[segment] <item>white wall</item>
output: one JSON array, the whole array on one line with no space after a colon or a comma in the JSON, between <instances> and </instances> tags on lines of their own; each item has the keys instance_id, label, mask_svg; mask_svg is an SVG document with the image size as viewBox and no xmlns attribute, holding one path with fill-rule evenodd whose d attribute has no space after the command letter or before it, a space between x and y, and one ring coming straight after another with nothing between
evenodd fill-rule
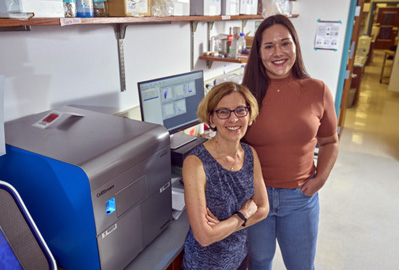
<instances>
[{"instance_id":1,"label":"white wall","mask_svg":"<svg viewBox=\"0 0 399 270\"><path fill-rule=\"evenodd\" d=\"M120 88L117 40L113 25L90 25L61 27L57 26L33 27L32 32L6 32L0 33L0 73L5 75L5 121L68 104L90 105L108 107L109 111L116 112L138 105L137 81L189 71L190 67L189 46L189 24L159 24L157 25L142 25L128 26L125 41L125 63L127 92L120 93Z\"/></svg>"},{"instance_id":2,"label":"white wall","mask_svg":"<svg viewBox=\"0 0 399 270\"><path fill-rule=\"evenodd\" d=\"M168 24L132 25L127 27L125 42L126 92L120 92L117 40L113 25L49 26L33 27L31 32L0 32L0 74L5 74L5 122L27 115L40 112L68 104L74 104L104 107L104 111L113 112L122 111L138 105L137 82L154 78L190 71L190 23L178 23ZM292 19L299 35L306 67L311 76L325 81L335 97L350 1L344 0L328 1L307 0L296 2L296 9L300 16ZM318 19L327 20L339 20L343 21L338 51L314 51L313 46ZM222 74L225 64L228 71L239 68L240 64L229 64L214 62L212 68L208 70L205 61L197 59L206 48L207 23L200 22L194 35L194 70L204 69L206 80ZM210 34L225 32L232 26L241 26L241 20L230 22L216 22ZM254 21L249 21L244 31L254 33Z\"/></svg>"},{"instance_id":3,"label":"white wall","mask_svg":"<svg viewBox=\"0 0 399 270\"><path fill-rule=\"evenodd\" d=\"M300 40L303 57L307 70L311 77L323 80L331 90L334 98L337 92L338 82L342 55L343 53L344 41L347 24L350 5L350 1L346 0L337 0L333 1L323 0L308 0L304 1L297 1L297 10L300 15L298 18L292 20L297 30ZM325 50L314 50L314 42L317 26L317 19L328 21L341 21L342 23L340 30L339 42L337 51Z\"/></svg>"}]
</instances>

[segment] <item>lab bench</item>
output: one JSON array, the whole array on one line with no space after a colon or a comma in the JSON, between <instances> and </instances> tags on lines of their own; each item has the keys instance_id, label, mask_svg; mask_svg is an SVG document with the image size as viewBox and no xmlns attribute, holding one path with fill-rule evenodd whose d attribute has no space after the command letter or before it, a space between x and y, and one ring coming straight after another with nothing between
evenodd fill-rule
<instances>
[{"instance_id":1,"label":"lab bench","mask_svg":"<svg viewBox=\"0 0 399 270\"><path fill-rule=\"evenodd\" d=\"M189 229L189 223L186 211L184 211L178 220L173 220L169 226L126 267L125 270L149 269L160 270L176 270L180 269L181 254L182 254L185 239Z\"/></svg>"}]
</instances>

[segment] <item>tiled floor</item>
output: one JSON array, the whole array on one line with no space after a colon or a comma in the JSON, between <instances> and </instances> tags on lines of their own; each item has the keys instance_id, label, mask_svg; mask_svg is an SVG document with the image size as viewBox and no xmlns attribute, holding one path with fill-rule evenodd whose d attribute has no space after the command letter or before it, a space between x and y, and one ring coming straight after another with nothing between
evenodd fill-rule
<instances>
[{"instance_id":1,"label":"tiled floor","mask_svg":"<svg viewBox=\"0 0 399 270\"><path fill-rule=\"evenodd\" d=\"M373 62L366 66L365 73L362 79L359 98L357 104L353 107L347 110L343 134L340 145L342 150L352 151L391 158L394 158L399 161L399 92L388 91L388 82L389 78L385 76L382 84L378 83L381 70L383 55L383 50L374 50ZM390 74L389 63L384 73L386 76Z\"/></svg>"},{"instance_id":2,"label":"tiled floor","mask_svg":"<svg viewBox=\"0 0 399 270\"><path fill-rule=\"evenodd\" d=\"M320 192L320 204L321 208L319 236L315 269L330 270L399 270L399 129L399 92L392 92L387 90L389 84L379 82L383 54L383 50L377 50L374 55L373 61L366 67L364 76L361 83L360 94L357 104L351 108L347 110L344 130L341 137L339 157L327 183ZM280 254L277 253L273 269L278 270L285 269ZM386 77L390 70L386 69ZM385 78L383 82L387 82L389 78Z\"/></svg>"}]
</instances>

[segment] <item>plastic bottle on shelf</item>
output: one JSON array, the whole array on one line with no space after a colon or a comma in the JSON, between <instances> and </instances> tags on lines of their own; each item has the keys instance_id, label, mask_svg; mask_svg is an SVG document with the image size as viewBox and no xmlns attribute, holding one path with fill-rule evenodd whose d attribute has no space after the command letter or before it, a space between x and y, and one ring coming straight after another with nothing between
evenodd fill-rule
<instances>
[{"instance_id":1,"label":"plastic bottle on shelf","mask_svg":"<svg viewBox=\"0 0 399 270\"><path fill-rule=\"evenodd\" d=\"M292 14L293 4L290 0L286 0L284 1L284 5L283 14L286 15L291 16Z\"/></svg>"},{"instance_id":2,"label":"plastic bottle on shelf","mask_svg":"<svg viewBox=\"0 0 399 270\"><path fill-rule=\"evenodd\" d=\"M237 40L237 52L240 53L241 53L242 49L242 42L240 38Z\"/></svg>"},{"instance_id":3,"label":"plastic bottle on shelf","mask_svg":"<svg viewBox=\"0 0 399 270\"><path fill-rule=\"evenodd\" d=\"M239 53L243 52L241 51L247 48L246 47L245 33L240 33L240 37L238 41L239 45Z\"/></svg>"},{"instance_id":4,"label":"plastic bottle on shelf","mask_svg":"<svg viewBox=\"0 0 399 270\"><path fill-rule=\"evenodd\" d=\"M108 15L108 2L105 0L93 0L93 5L94 17L107 17Z\"/></svg>"},{"instance_id":5,"label":"plastic bottle on shelf","mask_svg":"<svg viewBox=\"0 0 399 270\"><path fill-rule=\"evenodd\" d=\"M93 0L76 0L76 3L77 17L92 17L94 16L93 5Z\"/></svg>"}]
</instances>

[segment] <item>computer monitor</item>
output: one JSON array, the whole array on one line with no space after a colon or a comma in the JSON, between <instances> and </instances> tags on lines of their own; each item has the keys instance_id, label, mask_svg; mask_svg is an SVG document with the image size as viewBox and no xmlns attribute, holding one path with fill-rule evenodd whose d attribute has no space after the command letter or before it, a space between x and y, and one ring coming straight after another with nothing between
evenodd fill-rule
<instances>
[{"instance_id":1,"label":"computer monitor","mask_svg":"<svg viewBox=\"0 0 399 270\"><path fill-rule=\"evenodd\" d=\"M145 81L138 82L138 86L142 121L154 123L162 125L168 130L171 135L171 149L175 149L197 138L186 135L182 133L178 132L200 123L196 113L200 102L204 96L204 86L203 71L201 70Z\"/></svg>"}]
</instances>

